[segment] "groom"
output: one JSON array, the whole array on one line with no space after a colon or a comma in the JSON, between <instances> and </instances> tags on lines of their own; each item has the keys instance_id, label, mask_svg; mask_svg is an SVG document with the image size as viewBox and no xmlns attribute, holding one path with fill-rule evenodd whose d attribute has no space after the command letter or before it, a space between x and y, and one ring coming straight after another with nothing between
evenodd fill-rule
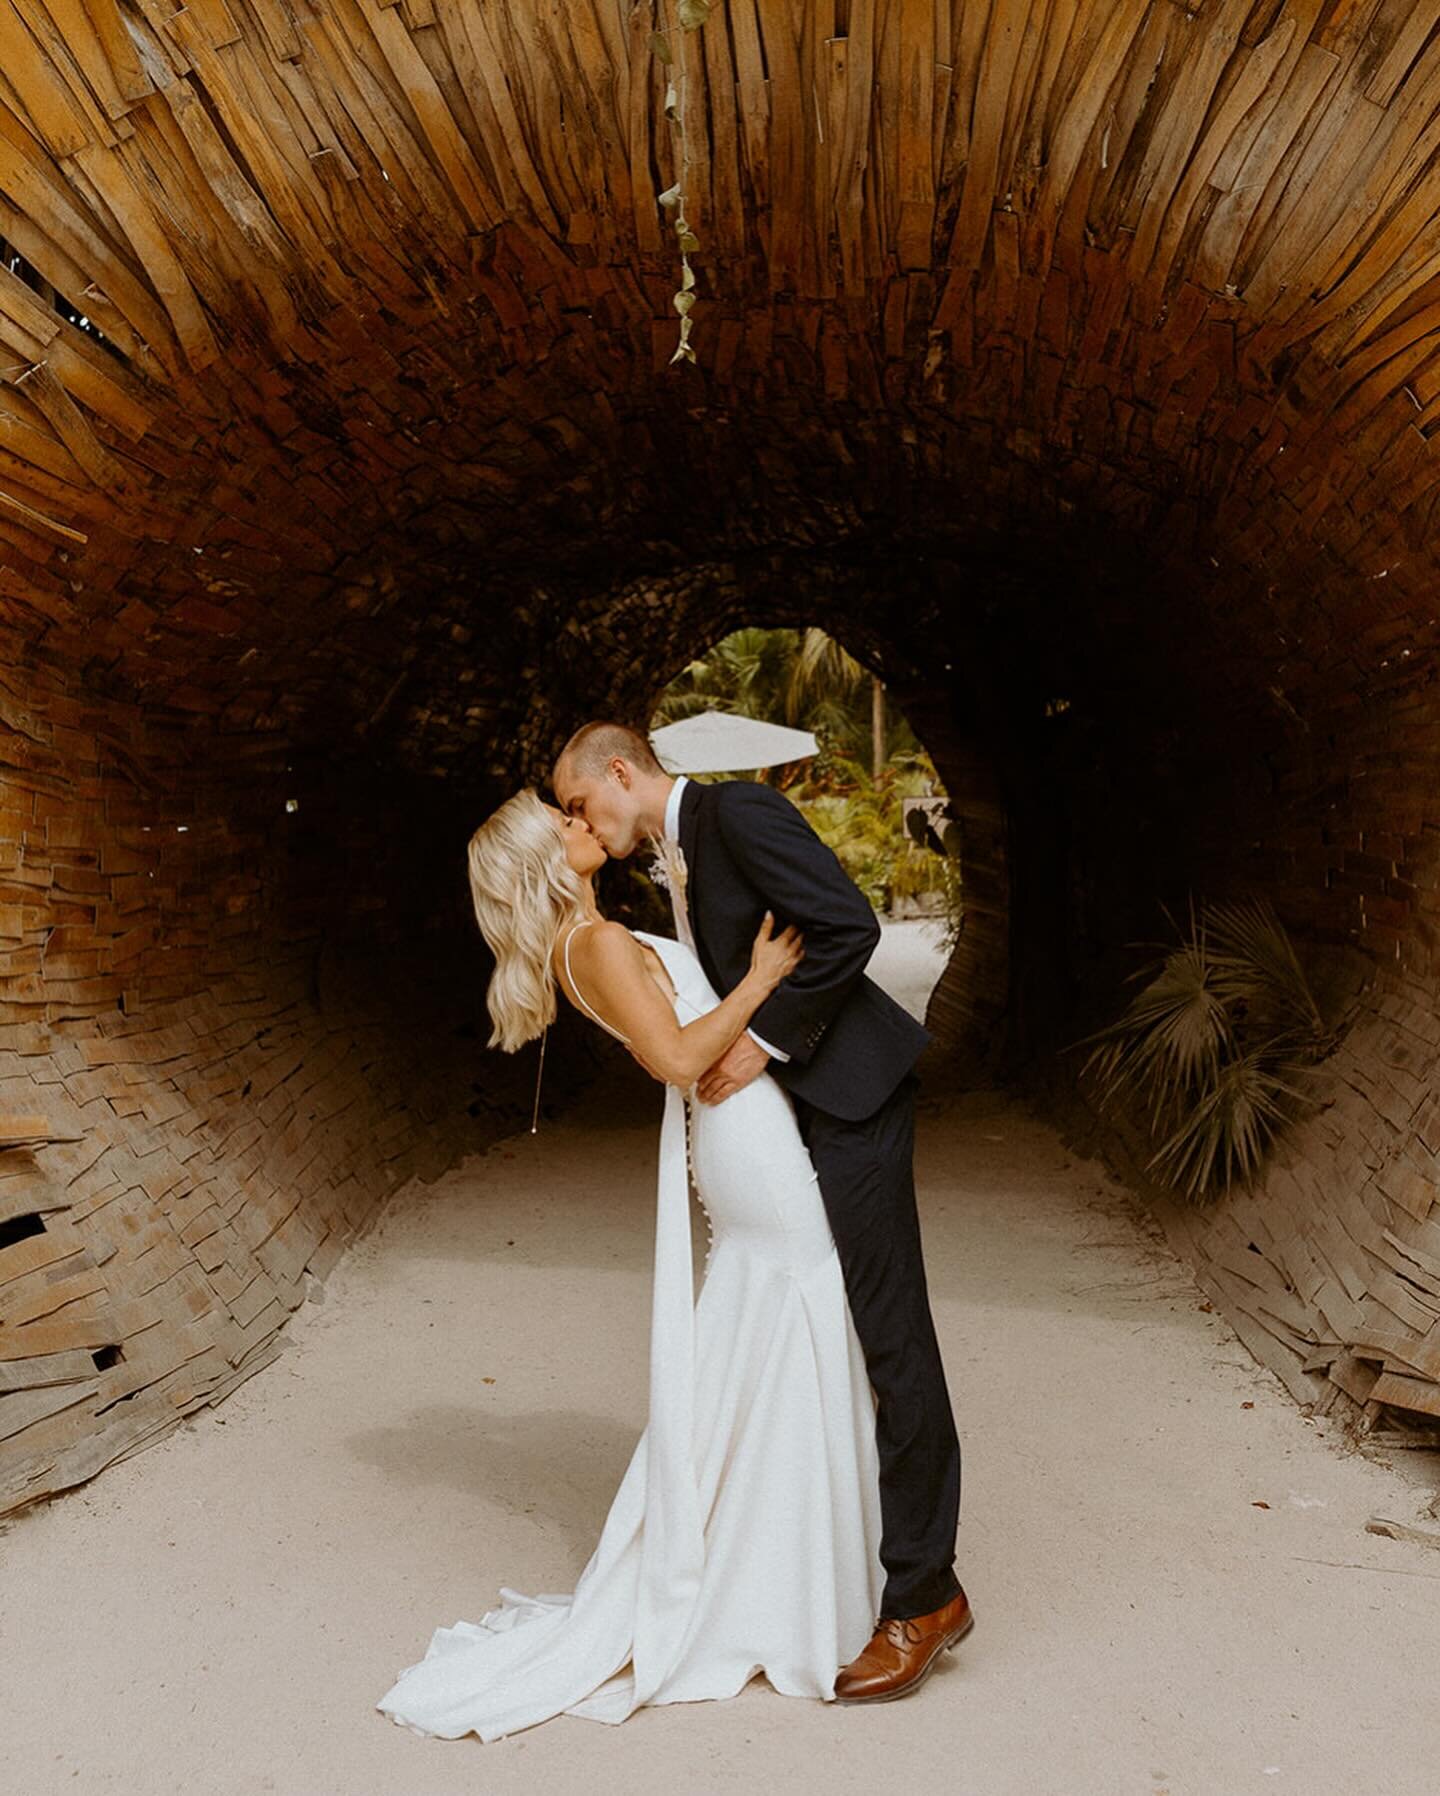
<instances>
[{"instance_id":1,"label":"groom","mask_svg":"<svg viewBox=\"0 0 1440 1796\"><path fill-rule=\"evenodd\" d=\"M930 1034L863 973L881 932L868 902L789 800L769 786L742 779L704 785L665 773L644 735L623 725L596 720L573 734L554 765L552 785L561 810L584 819L609 856L626 859L647 835L663 842L679 938L694 948L713 987L727 994L743 977L764 910L803 931L804 959L753 1014L751 1027L696 1083L699 1101L718 1104L765 1070L787 1089L817 1174L875 1400L885 1586L875 1635L861 1654L836 1675L836 1700L856 1702L895 1698L917 1688L943 1649L969 1630L973 1616L953 1568L960 1485L960 1452L928 1300L913 1178L915 1063Z\"/></svg>"}]
</instances>

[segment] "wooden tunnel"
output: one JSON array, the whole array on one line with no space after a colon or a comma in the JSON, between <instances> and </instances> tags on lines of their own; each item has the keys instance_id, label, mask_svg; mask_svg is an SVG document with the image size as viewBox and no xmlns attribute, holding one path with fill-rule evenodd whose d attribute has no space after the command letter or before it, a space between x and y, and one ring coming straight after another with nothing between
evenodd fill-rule
<instances>
[{"instance_id":1,"label":"wooden tunnel","mask_svg":"<svg viewBox=\"0 0 1440 1796\"><path fill-rule=\"evenodd\" d=\"M485 1051L484 960L463 879L468 831L588 714L637 717L687 659L740 623L821 623L882 674L932 750L962 819L969 917L931 1012L954 1080L1041 1063L1118 1003L1126 942L1158 934L1160 900L1266 894L1347 1007L1324 1106L1286 1140L1261 1187L1188 1217L1196 1276L1297 1399L1364 1417L1440 1415L1440 700L1435 661L1440 402L1440 2L1405 0L716 0L481 0L0 0L0 1510L70 1487L212 1403L275 1355L285 1321L401 1178L432 1175L525 1119L533 1061ZM678 363L683 217L695 301Z\"/></svg>"}]
</instances>

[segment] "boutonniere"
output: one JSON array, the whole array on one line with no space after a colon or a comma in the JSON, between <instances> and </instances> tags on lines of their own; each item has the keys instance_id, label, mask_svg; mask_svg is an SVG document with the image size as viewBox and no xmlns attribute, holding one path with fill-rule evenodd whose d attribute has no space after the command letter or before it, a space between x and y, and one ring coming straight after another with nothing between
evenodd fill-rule
<instances>
[{"instance_id":1,"label":"boutonniere","mask_svg":"<svg viewBox=\"0 0 1440 1796\"><path fill-rule=\"evenodd\" d=\"M684 903L688 874L683 852L679 846L668 841L656 841L657 854L649 869L650 877L661 887L671 891Z\"/></svg>"}]
</instances>

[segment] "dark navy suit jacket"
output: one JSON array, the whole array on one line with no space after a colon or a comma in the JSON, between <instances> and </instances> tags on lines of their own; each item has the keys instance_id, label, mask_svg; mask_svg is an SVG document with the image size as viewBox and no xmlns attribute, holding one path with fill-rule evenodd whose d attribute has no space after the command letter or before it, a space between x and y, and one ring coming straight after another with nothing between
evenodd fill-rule
<instances>
[{"instance_id":1,"label":"dark navy suit jacket","mask_svg":"<svg viewBox=\"0 0 1440 1796\"><path fill-rule=\"evenodd\" d=\"M736 986L750 966L753 941L767 907L774 912L776 932L792 923L804 934L804 958L755 1012L748 1026L792 1057L787 1062L772 1058L765 1070L794 1095L841 1119L858 1120L872 1114L889 1097L931 1038L931 1033L865 975L864 969L881 935L870 904L791 801L770 786L742 779L703 784L692 780L681 791L678 835L687 870L687 901L698 954L708 980L723 997Z\"/></svg>"}]
</instances>

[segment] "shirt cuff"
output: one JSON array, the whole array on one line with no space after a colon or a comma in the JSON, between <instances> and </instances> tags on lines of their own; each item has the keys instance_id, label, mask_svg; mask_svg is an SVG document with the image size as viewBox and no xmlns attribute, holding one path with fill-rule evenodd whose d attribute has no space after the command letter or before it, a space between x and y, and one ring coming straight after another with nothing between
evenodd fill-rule
<instances>
[{"instance_id":1,"label":"shirt cuff","mask_svg":"<svg viewBox=\"0 0 1440 1796\"><path fill-rule=\"evenodd\" d=\"M787 1052L772 1045L766 1041L752 1029L747 1029L746 1033L773 1058L782 1062L788 1062L791 1057Z\"/></svg>"}]
</instances>

